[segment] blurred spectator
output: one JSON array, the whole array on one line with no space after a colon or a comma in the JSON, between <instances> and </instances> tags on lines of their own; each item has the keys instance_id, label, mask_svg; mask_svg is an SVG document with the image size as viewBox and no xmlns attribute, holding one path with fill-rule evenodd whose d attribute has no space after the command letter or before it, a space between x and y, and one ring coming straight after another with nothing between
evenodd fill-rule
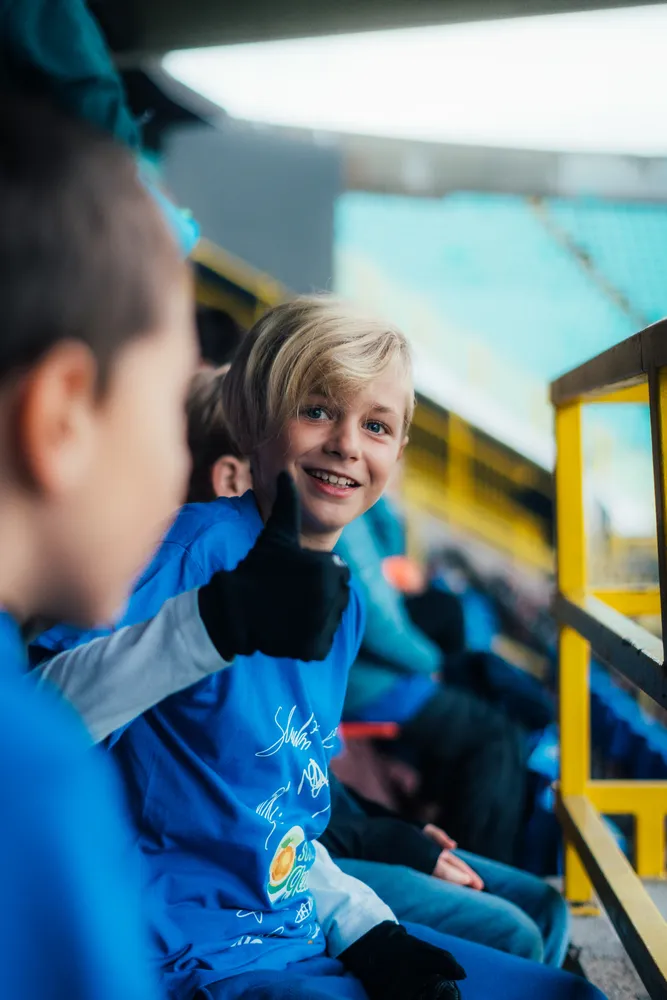
<instances>
[{"instance_id":1,"label":"blurred spectator","mask_svg":"<svg viewBox=\"0 0 667 1000\"><path fill-rule=\"evenodd\" d=\"M196 319L202 365L208 367L216 369L230 365L243 337L243 331L228 313L219 309L200 305L197 309Z\"/></svg>"},{"instance_id":2,"label":"blurred spectator","mask_svg":"<svg viewBox=\"0 0 667 1000\"><path fill-rule=\"evenodd\" d=\"M361 652L351 672L346 701L345 718L366 721L394 721L403 727L398 749L416 764L424 780L423 793L437 804L439 820L466 849L506 862L513 861L522 819L526 771L525 729L540 729L552 719L553 711L550 701L537 682L490 653L461 653L462 621L457 597L427 588L407 599L387 580L382 561L404 549L400 521L384 498L369 513L346 528L337 549L351 568L363 590L367 609L367 622Z\"/></svg>"},{"instance_id":3,"label":"blurred spectator","mask_svg":"<svg viewBox=\"0 0 667 1000\"><path fill-rule=\"evenodd\" d=\"M107 132L134 150L140 148L140 130L126 102L123 84L115 68L100 28L83 0L1 0L0 5L0 82L5 90L51 101L62 110Z\"/></svg>"},{"instance_id":4,"label":"blurred spectator","mask_svg":"<svg viewBox=\"0 0 667 1000\"><path fill-rule=\"evenodd\" d=\"M133 853L114 770L92 749L77 714L48 688L38 690L25 675L28 663L18 623L32 618L69 616L89 625L109 617L122 601L181 495L187 472L182 408L187 382L196 358L189 275L126 151L105 136L43 105L5 96L0 105L0 292L3 322L0 331L1 510L0 717L0 902L2 995L13 1000L150 1000L155 994L146 956L138 887L128 866Z\"/></svg>"},{"instance_id":5,"label":"blurred spectator","mask_svg":"<svg viewBox=\"0 0 667 1000\"><path fill-rule=\"evenodd\" d=\"M568 939L568 906L557 891L539 878L469 853L455 850L456 844L441 830L431 825L421 827L403 820L389 810L352 792L330 774L332 809L331 820L321 840L343 870L371 886L400 919L410 920L456 936L550 965L560 966L564 958Z\"/></svg>"},{"instance_id":6,"label":"blurred spectator","mask_svg":"<svg viewBox=\"0 0 667 1000\"><path fill-rule=\"evenodd\" d=\"M140 129L127 104L124 88L99 25L83 0L0 0L0 87L7 92L37 98L54 105L59 109L108 133L138 154L141 146ZM199 235L198 226L188 213L176 207L148 177L142 176L142 181L158 204L184 256L188 256L196 245Z\"/></svg>"}]
</instances>

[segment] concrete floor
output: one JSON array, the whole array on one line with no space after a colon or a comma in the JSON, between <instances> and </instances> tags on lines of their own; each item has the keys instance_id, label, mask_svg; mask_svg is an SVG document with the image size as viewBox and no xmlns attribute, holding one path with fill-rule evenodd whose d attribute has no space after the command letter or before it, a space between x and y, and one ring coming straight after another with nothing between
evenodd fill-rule
<instances>
[{"instance_id":1,"label":"concrete floor","mask_svg":"<svg viewBox=\"0 0 667 1000\"><path fill-rule=\"evenodd\" d=\"M602 990L609 1000L649 1000L647 991L635 971L614 929L602 909L600 916L574 916L572 922L572 944L579 949L579 960L588 979ZM648 890L662 914L667 918L667 881L646 882Z\"/></svg>"}]
</instances>

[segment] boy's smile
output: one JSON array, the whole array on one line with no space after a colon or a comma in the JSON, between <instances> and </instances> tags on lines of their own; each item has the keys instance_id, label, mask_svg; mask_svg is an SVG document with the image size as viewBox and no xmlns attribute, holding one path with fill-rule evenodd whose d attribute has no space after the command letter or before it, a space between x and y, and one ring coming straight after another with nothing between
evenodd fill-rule
<instances>
[{"instance_id":1,"label":"boy's smile","mask_svg":"<svg viewBox=\"0 0 667 1000\"><path fill-rule=\"evenodd\" d=\"M347 496L353 490L358 489L360 485L357 481L337 470L333 469L310 469L306 468L305 470L308 475L315 480L314 487L320 490L326 495L342 497Z\"/></svg>"},{"instance_id":2,"label":"boy's smile","mask_svg":"<svg viewBox=\"0 0 667 1000\"><path fill-rule=\"evenodd\" d=\"M345 526L372 506L382 493L406 443L404 424L409 391L404 372L393 363L385 372L345 399L334 400L323 395L312 395L305 400L298 415L290 421L278 437L260 449L253 464L255 487L263 514L267 513L272 502L271 487L280 469L286 469L293 477L302 504L302 537L304 545L320 549L332 549Z\"/></svg>"}]
</instances>

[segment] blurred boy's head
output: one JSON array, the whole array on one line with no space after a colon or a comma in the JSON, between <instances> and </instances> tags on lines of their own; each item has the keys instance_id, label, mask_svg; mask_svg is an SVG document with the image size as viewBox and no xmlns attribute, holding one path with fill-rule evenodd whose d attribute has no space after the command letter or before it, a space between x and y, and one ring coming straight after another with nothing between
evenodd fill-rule
<instances>
[{"instance_id":1,"label":"blurred boy's head","mask_svg":"<svg viewBox=\"0 0 667 1000\"><path fill-rule=\"evenodd\" d=\"M239 496L252 487L249 462L243 457L230 437L225 421L222 400L222 387L225 373L206 370L197 373L192 380L187 402L188 442L192 463L187 502L207 502L217 498Z\"/></svg>"},{"instance_id":2,"label":"blurred boy's head","mask_svg":"<svg viewBox=\"0 0 667 1000\"><path fill-rule=\"evenodd\" d=\"M200 355L200 362L203 367L210 369L218 369L224 366L229 366L243 338L243 331L229 314L221 310L206 306L198 305L196 315L196 321Z\"/></svg>"},{"instance_id":3,"label":"blurred boy's head","mask_svg":"<svg viewBox=\"0 0 667 1000\"><path fill-rule=\"evenodd\" d=\"M250 457L255 491L264 518L270 512L278 471L287 468L294 480L301 499L304 543L316 548L332 548L343 527L366 510L379 498L404 448L414 406L411 364L407 342L401 332L330 297L300 298L270 310L245 337L222 387L227 424L240 452Z\"/></svg>"},{"instance_id":4,"label":"blurred boy's head","mask_svg":"<svg viewBox=\"0 0 667 1000\"><path fill-rule=\"evenodd\" d=\"M183 403L196 356L191 279L153 201L137 179L133 158L110 140L43 107L5 98L0 103L0 496L0 603L20 617L35 614L87 623L109 618L123 601L128 587L149 557L169 517L182 498L188 466Z\"/></svg>"}]
</instances>

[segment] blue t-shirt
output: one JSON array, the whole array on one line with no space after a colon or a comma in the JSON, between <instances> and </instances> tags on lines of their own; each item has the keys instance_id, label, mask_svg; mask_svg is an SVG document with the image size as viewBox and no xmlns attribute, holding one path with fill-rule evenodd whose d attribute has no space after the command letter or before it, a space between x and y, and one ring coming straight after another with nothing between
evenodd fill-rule
<instances>
[{"instance_id":1,"label":"blue t-shirt","mask_svg":"<svg viewBox=\"0 0 667 1000\"><path fill-rule=\"evenodd\" d=\"M157 995L148 969L146 941L141 919L138 882L133 883L128 865L134 854L122 814L123 808L115 775L104 755L94 750L80 720L55 692L46 687L38 689L26 672L25 654L17 626L7 614L0 612L0 996L13 1000L151 1000Z\"/></svg>"},{"instance_id":2,"label":"blue t-shirt","mask_svg":"<svg viewBox=\"0 0 667 1000\"><path fill-rule=\"evenodd\" d=\"M253 968L277 969L324 952L325 946L308 889L308 873L314 859L314 843L327 825L330 807L327 771L336 741L349 668L357 653L363 631L362 606L354 590L326 661L310 663L257 655L238 658L231 667L169 698L111 738L113 753L126 783L141 849L148 863L155 949L169 997L185 1000L201 987ZM167 598L207 582L218 569L233 569L252 547L263 526L252 492L242 498L185 506L134 593L121 625L152 618ZM157 662L146 669L161 669Z\"/></svg>"}]
</instances>

